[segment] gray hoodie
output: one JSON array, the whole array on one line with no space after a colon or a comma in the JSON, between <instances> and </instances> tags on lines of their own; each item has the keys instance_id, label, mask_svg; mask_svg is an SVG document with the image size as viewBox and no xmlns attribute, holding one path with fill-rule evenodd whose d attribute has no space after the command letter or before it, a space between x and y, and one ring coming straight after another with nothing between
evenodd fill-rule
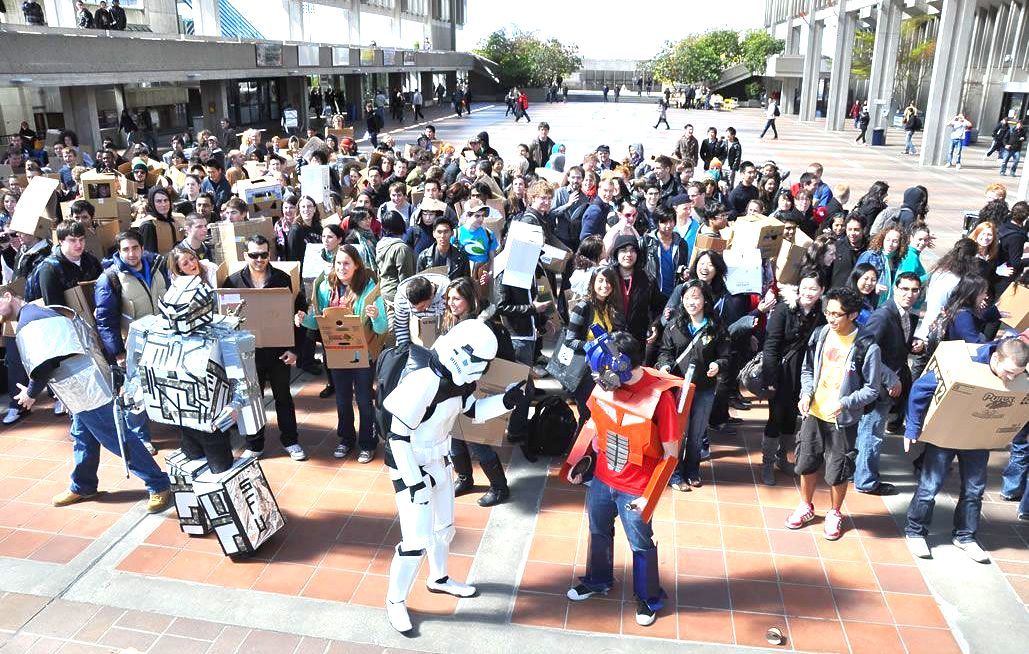
<instances>
[{"instance_id":1,"label":"gray hoodie","mask_svg":"<svg viewBox=\"0 0 1029 654\"><path fill-rule=\"evenodd\" d=\"M865 407L876 401L880 394L885 379L879 347L871 337L859 333L847 356L844 376L840 389L839 399L842 409L836 420L837 425L843 427L857 424L864 412ZM810 338L801 374L801 388L800 397L813 398L815 389L820 378L822 350L831 327L824 325L813 332ZM861 370L858 370L854 358L859 349L865 352Z\"/></svg>"}]
</instances>

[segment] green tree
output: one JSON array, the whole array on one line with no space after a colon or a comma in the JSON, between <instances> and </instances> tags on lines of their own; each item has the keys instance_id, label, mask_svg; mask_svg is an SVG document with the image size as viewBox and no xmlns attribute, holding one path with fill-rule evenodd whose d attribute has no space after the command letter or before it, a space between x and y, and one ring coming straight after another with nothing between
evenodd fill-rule
<instances>
[{"instance_id":1,"label":"green tree","mask_svg":"<svg viewBox=\"0 0 1029 654\"><path fill-rule=\"evenodd\" d=\"M674 83L714 83L727 68L743 63L753 74L764 70L766 57L783 52L784 43L761 30L747 31L741 38L740 33L732 30L714 30L698 35L691 35L677 42L667 42L654 60L655 76L662 81Z\"/></svg>"},{"instance_id":2,"label":"green tree","mask_svg":"<svg viewBox=\"0 0 1029 654\"><path fill-rule=\"evenodd\" d=\"M739 45L740 59L739 63L743 63L752 74L763 74L766 68L766 61L769 56L783 53L785 46L784 40L776 38L763 30L752 30L745 34Z\"/></svg>"},{"instance_id":3,"label":"green tree","mask_svg":"<svg viewBox=\"0 0 1029 654\"><path fill-rule=\"evenodd\" d=\"M491 34L481 42L474 52L495 62L497 66L495 72L503 87L522 86L545 86L558 77L564 77L582 67L582 61L576 45L563 43L555 39L542 40L533 33L525 32L516 28L511 31L499 30Z\"/></svg>"}]
</instances>

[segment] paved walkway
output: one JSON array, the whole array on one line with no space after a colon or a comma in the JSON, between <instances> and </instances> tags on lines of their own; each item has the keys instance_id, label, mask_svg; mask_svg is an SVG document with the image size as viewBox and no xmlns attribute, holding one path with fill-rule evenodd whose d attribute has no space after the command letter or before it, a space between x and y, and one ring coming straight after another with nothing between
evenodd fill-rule
<instances>
[{"instance_id":1,"label":"paved walkway","mask_svg":"<svg viewBox=\"0 0 1029 654\"><path fill-rule=\"evenodd\" d=\"M452 573L478 584L481 596L460 601L427 593L417 584L411 600L419 636L407 640L387 627L382 608L391 549L398 539L391 488L379 459L366 466L333 460L334 403L316 398L323 382L304 376L295 382L301 439L312 459L297 464L278 451L262 462L289 524L251 560L237 563L222 556L213 538L190 538L180 534L171 515L146 516L139 482L122 478L119 462L105 454L100 478L107 492L97 501L60 509L48 506L51 495L66 487L71 454L66 421L52 416L46 403L18 425L0 430L0 593L0 644L3 652L300 652L467 651L470 643L483 643L496 652L561 651L588 645L609 652L730 652L742 646L812 652L1023 652L1029 627L1029 527L1014 520L1014 505L997 501L998 474L991 474L982 538L997 563L978 566L949 544L948 529L955 488L940 498L934 530L934 560L915 562L902 544L897 525L913 487L909 464L893 438L886 447L883 475L903 491L888 501L852 493L845 504L846 535L834 544L822 539L820 521L796 533L783 529L783 520L797 501L792 481L782 476L774 489L755 483L763 408L747 412L738 435L713 437L713 460L703 465L704 486L687 494L667 491L655 518L662 582L671 597L653 628L636 627L624 583L605 598L572 605L562 594L582 568L587 537L582 491L567 486L541 463L530 464L517 452L504 451L514 500L488 511L473 504L476 495L459 499ZM886 175L906 174L929 185L934 210L981 194L947 192L947 183L981 189L988 177L977 170L910 172L889 151L842 148L842 137L784 121L780 141L753 141L762 119L759 113L693 114L695 124L730 117L755 158L773 157L799 170L808 159L821 159L832 182L855 156ZM567 134L570 156L605 142L620 152L625 143L612 137L616 126L654 117L637 105L550 105L530 110L534 120L549 119L558 138ZM504 110L486 107L466 119L439 122L441 136L449 141L487 128L501 153L534 136L535 127L499 121ZM772 625L788 636L785 646L770 647L763 636ZM648 149L666 145L674 135L644 131ZM154 430L163 455L175 446L171 430ZM627 575L627 552L619 540L617 560L620 581ZM941 230L958 222L945 211L938 211ZM819 489L815 508L824 513L827 490ZM999 452L992 460L995 469L1007 457Z\"/></svg>"}]
</instances>

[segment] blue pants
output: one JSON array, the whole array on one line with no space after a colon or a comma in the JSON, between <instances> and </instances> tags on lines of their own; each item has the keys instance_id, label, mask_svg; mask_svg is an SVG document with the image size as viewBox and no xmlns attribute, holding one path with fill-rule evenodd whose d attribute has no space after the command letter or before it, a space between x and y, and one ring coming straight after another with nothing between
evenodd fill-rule
<instances>
[{"instance_id":1,"label":"blue pants","mask_svg":"<svg viewBox=\"0 0 1029 654\"><path fill-rule=\"evenodd\" d=\"M771 118L767 120L763 130L759 138L763 138L763 137L768 130L771 129L775 138L778 138L778 135L776 127L775 118Z\"/></svg>"},{"instance_id":2,"label":"blue pants","mask_svg":"<svg viewBox=\"0 0 1029 654\"><path fill-rule=\"evenodd\" d=\"M96 409L73 414L71 429L75 465L72 472L70 491L80 495L90 495L98 490L98 472L101 445L116 455L120 456L113 402ZM145 450L141 441L126 434L125 451L130 472L142 480L152 494L170 489L170 483L166 474L161 471L150 454Z\"/></svg>"},{"instance_id":3,"label":"blue pants","mask_svg":"<svg viewBox=\"0 0 1029 654\"><path fill-rule=\"evenodd\" d=\"M372 378L374 367L353 369L331 369L331 378L336 390L335 394L338 421L337 432L340 443L352 448L356 444L360 450L375 451L377 440L373 432L374 412L372 401ZM359 428L355 432L353 407L355 396L359 414Z\"/></svg>"},{"instance_id":4,"label":"blue pants","mask_svg":"<svg viewBox=\"0 0 1029 654\"><path fill-rule=\"evenodd\" d=\"M24 366L21 361L15 338L11 337L4 337L4 341L6 352L6 356L5 361L7 369L7 377L10 399L9 408L19 409L20 408L14 397L20 392L16 384L29 385L29 379Z\"/></svg>"},{"instance_id":5,"label":"blue pants","mask_svg":"<svg viewBox=\"0 0 1029 654\"><path fill-rule=\"evenodd\" d=\"M130 411L125 411L125 421L128 435L133 436L142 442L147 443L151 442L151 436L149 428L149 421L146 412L135 413Z\"/></svg>"},{"instance_id":6,"label":"blue pants","mask_svg":"<svg viewBox=\"0 0 1029 654\"><path fill-rule=\"evenodd\" d=\"M947 161L948 165L961 163L961 155L963 148L963 139L959 138L952 138L951 141L950 148ZM956 161L954 157L955 149L956 151Z\"/></svg>"},{"instance_id":7,"label":"blue pants","mask_svg":"<svg viewBox=\"0 0 1029 654\"><path fill-rule=\"evenodd\" d=\"M684 479L691 480L699 478L700 457L703 439L706 433L707 428L715 398L715 387L707 389L698 389L695 394L690 412L685 438L685 446L681 448L679 463L669 483L681 483Z\"/></svg>"},{"instance_id":8,"label":"blue pants","mask_svg":"<svg viewBox=\"0 0 1029 654\"><path fill-rule=\"evenodd\" d=\"M908 509L905 531L907 536L922 537L927 536L937 495L945 481L948 469L953 459L957 456L961 481L961 490L955 510L953 536L962 543L974 541L979 522L983 495L985 491L989 450L957 450L926 444L921 471L915 491Z\"/></svg>"},{"instance_id":9,"label":"blue pants","mask_svg":"<svg viewBox=\"0 0 1029 654\"><path fill-rule=\"evenodd\" d=\"M1029 484L1027 484L1027 473L1029 473L1029 442L1027 442L1027 434L1029 434L1029 424L1019 432L1012 442L1009 461L1002 474L1002 482L1001 493L1008 497L1022 497L1018 507L1018 514L1029 514Z\"/></svg>"},{"instance_id":10,"label":"blue pants","mask_svg":"<svg viewBox=\"0 0 1029 654\"><path fill-rule=\"evenodd\" d=\"M890 407L889 403L879 402L872 411L863 414L858 423L856 444L857 454L855 464L854 485L857 490L864 491L873 491L879 486L879 464L883 440Z\"/></svg>"},{"instance_id":11,"label":"blue pants","mask_svg":"<svg viewBox=\"0 0 1029 654\"><path fill-rule=\"evenodd\" d=\"M650 523L642 520L640 512L629 510L625 506L639 497L614 489L595 477L589 487L587 495L587 511L589 519L590 537L586 573L580 580L589 589L595 591L606 591L613 586L613 547L615 517L619 517L633 554L633 586L635 596L647 602L651 609L657 611L663 607L666 594L660 587L657 563L657 548L653 541L653 532Z\"/></svg>"},{"instance_id":12,"label":"blue pants","mask_svg":"<svg viewBox=\"0 0 1029 654\"><path fill-rule=\"evenodd\" d=\"M905 145L903 153L907 154L908 153L915 154L915 147L913 143L913 130L905 130Z\"/></svg>"},{"instance_id":13,"label":"blue pants","mask_svg":"<svg viewBox=\"0 0 1029 654\"><path fill-rule=\"evenodd\" d=\"M1002 161L1000 171L1002 174L1006 173L1009 161L1013 161L1011 171L1012 177L1016 174L1019 161L1020 161L1020 151L1019 151L1005 149L1001 151L1001 157Z\"/></svg>"}]
</instances>

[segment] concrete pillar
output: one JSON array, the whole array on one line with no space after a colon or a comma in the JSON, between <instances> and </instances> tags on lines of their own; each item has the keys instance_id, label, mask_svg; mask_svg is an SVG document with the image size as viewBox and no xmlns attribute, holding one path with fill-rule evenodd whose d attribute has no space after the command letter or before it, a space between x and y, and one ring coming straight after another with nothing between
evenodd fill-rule
<instances>
[{"instance_id":1,"label":"concrete pillar","mask_svg":"<svg viewBox=\"0 0 1029 654\"><path fill-rule=\"evenodd\" d=\"M856 16L845 9L845 0L841 0L837 24L836 45L833 58L827 105L827 114L826 129L830 131L837 131L842 130L846 121L848 93L850 82L850 73L856 25Z\"/></svg>"},{"instance_id":2,"label":"concrete pillar","mask_svg":"<svg viewBox=\"0 0 1029 654\"><path fill-rule=\"evenodd\" d=\"M822 36L824 28L824 22L814 18L817 6L816 0L808 0L808 18L809 22L801 88L801 96L799 118L804 121L810 121L816 119L816 112L820 78L822 43Z\"/></svg>"},{"instance_id":3,"label":"concrete pillar","mask_svg":"<svg viewBox=\"0 0 1029 654\"><path fill-rule=\"evenodd\" d=\"M296 41L306 41L304 18L303 5L300 0L282 0L283 8L288 23L287 40Z\"/></svg>"},{"instance_id":4,"label":"concrete pillar","mask_svg":"<svg viewBox=\"0 0 1029 654\"><path fill-rule=\"evenodd\" d=\"M76 10L75 3L64 0L42 0L41 5L43 6L45 19L48 26L53 27L77 27ZM14 5L14 1L7 4Z\"/></svg>"},{"instance_id":5,"label":"concrete pillar","mask_svg":"<svg viewBox=\"0 0 1029 654\"><path fill-rule=\"evenodd\" d=\"M885 129L891 124L893 93L897 64L901 22L903 15L903 6L900 0L882 0L877 8L875 36L869 82L868 103L871 120L870 129Z\"/></svg>"},{"instance_id":6,"label":"concrete pillar","mask_svg":"<svg viewBox=\"0 0 1029 654\"><path fill-rule=\"evenodd\" d=\"M796 94L801 82L798 78L787 78L783 80L780 97L780 112L785 115L793 115L795 112L795 100Z\"/></svg>"},{"instance_id":7,"label":"concrete pillar","mask_svg":"<svg viewBox=\"0 0 1029 654\"><path fill-rule=\"evenodd\" d=\"M193 0L193 12L194 34L198 36L221 36L220 16L217 0Z\"/></svg>"},{"instance_id":8,"label":"concrete pillar","mask_svg":"<svg viewBox=\"0 0 1029 654\"><path fill-rule=\"evenodd\" d=\"M214 80L216 81L203 81L199 85L204 116L204 128L215 131L219 126L219 121L224 117L229 117L229 108L227 87L228 81ZM229 122L234 122L231 117Z\"/></svg>"},{"instance_id":9,"label":"concrete pillar","mask_svg":"<svg viewBox=\"0 0 1029 654\"><path fill-rule=\"evenodd\" d=\"M87 86L76 86L74 87L63 87L60 92L65 124L66 127L76 132L82 149L93 153L102 145L95 92L95 88Z\"/></svg>"},{"instance_id":10,"label":"concrete pillar","mask_svg":"<svg viewBox=\"0 0 1029 654\"><path fill-rule=\"evenodd\" d=\"M945 127L961 108L962 87L969 57L976 0L953 0L944 3L941 13L923 130L923 145L920 156L921 165L937 165L945 162L949 140L949 130Z\"/></svg>"},{"instance_id":11,"label":"concrete pillar","mask_svg":"<svg viewBox=\"0 0 1029 654\"><path fill-rule=\"evenodd\" d=\"M351 123L360 123L363 118L363 101L362 76L359 72L355 74L345 74L343 77L343 87L347 108L343 110L348 113L347 120Z\"/></svg>"},{"instance_id":12,"label":"concrete pillar","mask_svg":"<svg viewBox=\"0 0 1029 654\"><path fill-rule=\"evenodd\" d=\"M430 106L435 104L435 87L433 83L433 76L432 72L424 71L419 74L419 84L423 97L424 106Z\"/></svg>"},{"instance_id":13,"label":"concrete pillar","mask_svg":"<svg viewBox=\"0 0 1029 654\"><path fill-rule=\"evenodd\" d=\"M351 45L357 45L361 44L360 33L360 7L359 0L350 0L347 9L347 18L348 22L347 26L348 34L348 38L346 42Z\"/></svg>"}]
</instances>

